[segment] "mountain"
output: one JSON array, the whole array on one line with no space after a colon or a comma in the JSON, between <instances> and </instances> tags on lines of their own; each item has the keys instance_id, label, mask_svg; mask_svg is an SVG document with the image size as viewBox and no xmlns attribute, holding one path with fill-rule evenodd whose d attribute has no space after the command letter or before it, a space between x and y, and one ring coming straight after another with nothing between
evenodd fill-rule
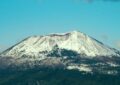
<instances>
[{"instance_id":1,"label":"mountain","mask_svg":"<svg viewBox=\"0 0 120 85\"><path fill-rule=\"evenodd\" d=\"M80 71L81 72L92 73L99 72L97 73L110 74L115 74L119 73L120 62L120 52L117 50L106 45L105 45L99 41L85 34L78 31L71 31L73 32L53 34L42 36L32 36L27 38L23 40L17 44L8 49L1 53L0 62L0 68L3 69L17 69L21 70L37 68L55 68L72 70L75 69Z\"/></svg>"},{"instance_id":2,"label":"mountain","mask_svg":"<svg viewBox=\"0 0 120 85\"><path fill-rule=\"evenodd\" d=\"M24 55L35 56L39 56L41 52L46 51L51 51L54 47L55 46L57 45L59 48L64 49L72 50L77 52L81 54L85 54L85 55L93 57L98 56L108 56L110 57L112 55L117 55L117 53L111 48L98 41L93 38L92 38L85 34L77 31L73 31L68 33L62 34L54 34L43 36L33 36L25 39L16 45L10 48L4 52L3 51L3 55L8 56L17 56L19 57Z\"/></svg>"}]
</instances>

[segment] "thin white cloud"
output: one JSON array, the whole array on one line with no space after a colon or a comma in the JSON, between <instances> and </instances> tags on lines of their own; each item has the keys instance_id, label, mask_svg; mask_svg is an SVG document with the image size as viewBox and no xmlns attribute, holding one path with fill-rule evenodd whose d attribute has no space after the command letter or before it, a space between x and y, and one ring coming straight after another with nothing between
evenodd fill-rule
<instances>
[{"instance_id":1,"label":"thin white cloud","mask_svg":"<svg viewBox=\"0 0 120 85\"><path fill-rule=\"evenodd\" d=\"M120 49L120 40L116 42L115 45L116 47Z\"/></svg>"},{"instance_id":2,"label":"thin white cloud","mask_svg":"<svg viewBox=\"0 0 120 85\"><path fill-rule=\"evenodd\" d=\"M104 34L102 35L101 36L102 40L107 41L109 39L108 35Z\"/></svg>"},{"instance_id":3,"label":"thin white cloud","mask_svg":"<svg viewBox=\"0 0 120 85\"><path fill-rule=\"evenodd\" d=\"M0 45L0 52L1 52L8 48L8 46L2 45Z\"/></svg>"},{"instance_id":4,"label":"thin white cloud","mask_svg":"<svg viewBox=\"0 0 120 85\"><path fill-rule=\"evenodd\" d=\"M73 0L79 2L80 1L84 1L89 3L92 2L98 1L109 2L120 2L120 0Z\"/></svg>"}]
</instances>

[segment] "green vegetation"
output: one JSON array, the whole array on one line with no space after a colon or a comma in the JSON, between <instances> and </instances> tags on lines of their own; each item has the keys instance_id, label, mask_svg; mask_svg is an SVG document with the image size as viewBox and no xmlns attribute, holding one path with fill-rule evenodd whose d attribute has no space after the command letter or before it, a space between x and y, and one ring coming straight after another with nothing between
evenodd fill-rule
<instances>
[{"instance_id":1,"label":"green vegetation","mask_svg":"<svg viewBox=\"0 0 120 85\"><path fill-rule=\"evenodd\" d=\"M120 83L120 76L118 75L111 75L95 74L85 74L81 72L74 70L70 70L54 69L34 69L34 70L18 71L13 71L5 70L0 71L0 85L119 85Z\"/></svg>"}]
</instances>

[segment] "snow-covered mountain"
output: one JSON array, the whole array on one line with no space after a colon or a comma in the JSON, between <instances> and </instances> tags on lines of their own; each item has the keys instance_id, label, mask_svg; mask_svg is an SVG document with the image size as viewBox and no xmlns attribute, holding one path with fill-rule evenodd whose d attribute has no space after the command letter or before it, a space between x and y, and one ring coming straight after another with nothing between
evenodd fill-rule
<instances>
[{"instance_id":1,"label":"snow-covered mountain","mask_svg":"<svg viewBox=\"0 0 120 85\"><path fill-rule=\"evenodd\" d=\"M85 34L77 31L73 31L68 33L62 34L52 34L44 36L33 36L26 39L22 41L16 45L10 48L4 52L3 53L2 55L9 56L14 56L12 57L16 56L19 57L23 55L35 56L39 56L41 52L46 51L51 51L54 47L55 46L57 45L59 48L64 49L72 50L77 52L81 54L85 54L85 55L93 57L98 56L108 56L110 57L112 55L119 55L114 51L116 50L114 50L109 47L98 41L93 38L92 38Z\"/></svg>"},{"instance_id":2,"label":"snow-covered mountain","mask_svg":"<svg viewBox=\"0 0 120 85\"><path fill-rule=\"evenodd\" d=\"M78 31L73 31L71 32L59 34L53 34L42 36L32 36L27 38L15 45L5 51L0 55L3 57L0 57L1 67L10 67L21 66L27 68L25 67L29 67L31 68L35 66L48 66L65 68L70 69L77 69L81 71L92 72L90 71L96 70L100 70L104 68L113 67L117 67L119 66L119 62L120 52L115 49L111 48L107 46L95 39L85 34ZM107 70L107 72L111 73L111 72L115 73L117 71L113 71ZM101 68L98 69L99 65ZM90 62L91 61L93 62Z\"/></svg>"}]
</instances>

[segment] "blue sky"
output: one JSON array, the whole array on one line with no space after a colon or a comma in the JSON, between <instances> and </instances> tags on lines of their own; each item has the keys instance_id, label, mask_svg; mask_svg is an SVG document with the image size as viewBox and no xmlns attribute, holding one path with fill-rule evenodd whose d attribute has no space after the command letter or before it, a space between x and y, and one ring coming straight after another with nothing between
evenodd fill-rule
<instances>
[{"instance_id":1,"label":"blue sky","mask_svg":"<svg viewBox=\"0 0 120 85\"><path fill-rule=\"evenodd\" d=\"M87 34L103 42L108 45L119 49L120 47L120 2L114 2L108 1L104 2L99 0L93 0L95 1L89 3L85 1L79 0L0 0L0 51L1 51L13 45L23 39L29 36L34 35L43 35L51 33L56 33L66 32L74 30L78 30Z\"/></svg>"}]
</instances>

